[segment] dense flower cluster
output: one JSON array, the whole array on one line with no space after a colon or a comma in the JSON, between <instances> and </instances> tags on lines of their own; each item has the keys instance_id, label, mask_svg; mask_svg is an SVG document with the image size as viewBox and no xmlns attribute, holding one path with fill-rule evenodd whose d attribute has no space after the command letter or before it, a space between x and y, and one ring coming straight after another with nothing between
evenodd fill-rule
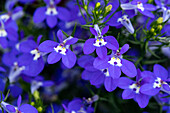
<instances>
[{"instance_id":1,"label":"dense flower cluster","mask_svg":"<svg viewBox=\"0 0 170 113\"><path fill-rule=\"evenodd\" d=\"M121 105L127 99L132 99L138 104L140 108L148 107L149 100L161 106L159 111L165 111L170 112L169 105L170 101L169 97L170 93L170 69L169 65L170 51L170 0L78 0L63 1L59 0L7 0L0 8L0 49L1 53L0 74L0 113L41 113L45 112L49 113L58 113L62 112L67 113L112 113L115 109L115 113L119 112L123 112ZM152 112L158 111L157 105ZM21 105L21 94L24 100ZM142 109L143 113L148 109ZM112 105L107 106L107 102ZM119 95L122 91L122 96ZM113 104L114 109L111 108Z\"/></svg>"}]
</instances>

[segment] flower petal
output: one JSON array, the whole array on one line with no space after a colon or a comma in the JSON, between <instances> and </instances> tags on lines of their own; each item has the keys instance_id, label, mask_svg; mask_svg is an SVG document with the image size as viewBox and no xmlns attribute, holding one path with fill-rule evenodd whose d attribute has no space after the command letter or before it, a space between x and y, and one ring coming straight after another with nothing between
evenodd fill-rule
<instances>
[{"instance_id":1,"label":"flower petal","mask_svg":"<svg viewBox=\"0 0 170 113\"><path fill-rule=\"evenodd\" d=\"M135 77L137 75L137 71L135 65L131 62L127 60L123 59L122 60L122 65L121 69L123 73L130 77Z\"/></svg>"},{"instance_id":2,"label":"flower petal","mask_svg":"<svg viewBox=\"0 0 170 113\"><path fill-rule=\"evenodd\" d=\"M49 64L53 64L57 62L61 59L62 55L58 53L55 51L54 51L51 53L50 54L47 59L47 61Z\"/></svg>"},{"instance_id":3,"label":"flower petal","mask_svg":"<svg viewBox=\"0 0 170 113\"><path fill-rule=\"evenodd\" d=\"M39 45L38 49L42 52L47 52L48 53L54 51L54 47L57 46L58 43L50 40L47 40L43 42Z\"/></svg>"},{"instance_id":4,"label":"flower petal","mask_svg":"<svg viewBox=\"0 0 170 113\"><path fill-rule=\"evenodd\" d=\"M96 50L97 55L102 59L106 58L107 54L107 48L104 46L100 46L102 47L97 47Z\"/></svg>"},{"instance_id":5,"label":"flower petal","mask_svg":"<svg viewBox=\"0 0 170 113\"><path fill-rule=\"evenodd\" d=\"M44 21L44 20L46 17L45 13L46 9L46 7L40 7L39 9L38 7L34 13L33 18L34 23L39 23L43 21Z\"/></svg>"},{"instance_id":6,"label":"flower petal","mask_svg":"<svg viewBox=\"0 0 170 113\"><path fill-rule=\"evenodd\" d=\"M47 18L46 23L47 21L47 25L51 28L55 27L57 23L57 17L56 16L52 16L48 15Z\"/></svg>"},{"instance_id":7,"label":"flower petal","mask_svg":"<svg viewBox=\"0 0 170 113\"><path fill-rule=\"evenodd\" d=\"M88 39L84 44L83 50L84 54L89 54L93 52L94 52L95 48L94 44L93 46L95 39Z\"/></svg>"},{"instance_id":8,"label":"flower petal","mask_svg":"<svg viewBox=\"0 0 170 113\"><path fill-rule=\"evenodd\" d=\"M119 79L114 79L111 77L106 77L104 83L105 89L110 92L116 89L117 87L117 82L118 84L117 80Z\"/></svg>"},{"instance_id":9,"label":"flower petal","mask_svg":"<svg viewBox=\"0 0 170 113\"><path fill-rule=\"evenodd\" d=\"M77 57L76 56L71 50L67 50L69 51L65 54L67 55L62 55L62 61L64 65L68 68L71 68L75 65Z\"/></svg>"}]
</instances>

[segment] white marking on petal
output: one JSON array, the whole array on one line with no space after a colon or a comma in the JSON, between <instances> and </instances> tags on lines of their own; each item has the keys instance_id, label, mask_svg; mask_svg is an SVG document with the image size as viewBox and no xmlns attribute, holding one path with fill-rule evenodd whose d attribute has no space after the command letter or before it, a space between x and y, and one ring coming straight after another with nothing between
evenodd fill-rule
<instances>
[{"instance_id":1,"label":"white marking on petal","mask_svg":"<svg viewBox=\"0 0 170 113\"><path fill-rule=\"evenodd\" d=\"M58 53L63 54L61 55L66 55L66 48L61 46L56 46L58 47L54 47L54 50Z\"/></svg>"},{"instance_id":2,"label":"white marking on petal","mask_svg":"<svg viewBox=\"0 0 170 113\"><path fill-rule=\"evenodd\" d=\"M129 85L129 88L133 90L135 93L139 94L140 86L139 86L135 83L131 85Z\"/></svg>"},{"instance_id":3,"label":"white marking on petal","mask_svg":"<svg viewBox=\"0 0 170 113\"><path fill-rule=\"evenodd\" d=\"M45 15L53 15L53 16L58 14L58 13L55 7L48 7L45 13L47 14Z\"/></svg>"},{"instance_id":4,"label":"white marking on petal","mask_svg":"<svg viewBox=\"0 0 170 113\"><path fill-rule=\"evenodd\" d=\"M32 50L29 52L33 55L34 55L33 61L34 60L38 60L41 56L40 52L36 49Z\"/></svg>"},{"instance_id":5,"label":"white marking on petal","mask_svg":"<svg viewBox=\"0 0 170 113\"><path fill-rule=\"evenodd\" d=\"M161 79L162 78L157 77L157 78L153 84L153 88L160 88L162 86Z\"/></svg>"},{"instance_id":6,"label":"white marking on petal","mask_svg":"<svg viewBox=\"0 0 170 113\"><path fill-rule=\"evenodd\" d=\"M41 82L35 81L35 80L31 82L31 92L32 94L39 88L44 84Z\"/></svg>"},{"instance_id":7,"label":"white marking on petal","mask_svg":"<svg viewBox=\"0 0 170 113\"><path fill-rule=\"evenodd\" d=\"M116 66L121 67L122 65L121 60L118 58L112 57L111 60L108 61L108 63L114 66Z\"/></svg>"},{"instance_id":8,"label":"white marking on petal","mask_svg":"<svg viewBox=\"0 0 170 113\"><path fill-rule=\"evenodd\" d=\"M1 28L3 29L0 29L0 37L7 37L7 33L5 29Z\"/></svg>"},{"instance_id":9,"label":"white marking on petal","mask_svg":"<svg viewBox=\"0 0 170 113\"><path fill-rule=\"evenodd\" d=\"M4 21L5 22L11 17L7 14L4 14L0 16L0 19Z\"/></svg>"},{"instance_id":10,"label":"white marking on petal","mask_svg":"<svg viewBox=\"0 0 170 113\"><path fill-rule=\"evenodd\" d=\"M137 8L141 10L142 11L144 11L144 8L142 3L140 2L137 3Z\"/></svg>"},{"instance_id":11,"label":"white marking on petal","mask_svg":"<svg viewBox=\"0 0 170 113\"><path fill-rule=\"evenodd\" d=\"M102 39L97 39L93 45L97 47L98 47L104 46L108 43L103 40L105 39L100 38Z\"/></svg>"},{"instance_id":12,"label":"white marking on petal","mask_svg":"<svg viewBox=\"0 0 170 113\"><path fill-rule=\"evenodd\" d=\"M105 75L107 77L111 76L109 74L108 68L105 69L101 69L101 70Z\"/></svg>"}]
</instances>

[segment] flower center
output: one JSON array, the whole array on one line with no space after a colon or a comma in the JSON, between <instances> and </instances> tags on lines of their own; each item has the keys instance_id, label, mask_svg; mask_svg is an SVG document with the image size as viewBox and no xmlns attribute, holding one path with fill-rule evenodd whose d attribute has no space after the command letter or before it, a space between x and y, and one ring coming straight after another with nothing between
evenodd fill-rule
<instances>
[{"instance_id":1,"label":"flower center","mask_svg":"<svg viewBox=\"0 0 170 113\"><path fill-rule=\"evenodd\" d=\"M41 56L41 55L38 49L33 49L35 50L31 50L30 52L33 56L34 54L33 60L36 60L40 58Z\"/></svg>"},{"instance_id":2,"label":"flower center","mask_svg":"<svg viewBox=\"0 0 170 113\"><path fill-rule=\"evenodd\" d=\"M109 74L108 68L105 69L101 69L101 70L105 75L107 77L111 76Z\"/></svg>"},{"instance_id":3,"label":"flower center","mask_svg":"<svg viewBox=\"0 0 170 113\"><path fill-rule=\"evenodd\" d=\"M63 54L61 55L66 55L67 50L64 46L58 45L60 46L54 47L54 50L58 53Z\"/></svg>"},{"instance_id":4,"label":"flower center","mask_svg":"<svg viewBox=\"0 0 170 113\"><path fill-rule=\"evenodd\" d=\"M144 8L142 3L140 2L137 3L137 8L141 10L142 11L144 11Z\"/></svg>"},{"instance_id":5,"label":"flower center","mask_svg":"<svg viewBox=\"0 0 170 113\"><path fill-rule=\"evenodd\" d=\"M135 83L131 84L133 85L129 85L129 88L133 90L135 93L139 94L140 87L141 86Z\"/></svg>"},{"instance_id":6,"label":"flower center","mask_svg":"<svg viewBox=\"0 0 170 113\"><path fill-rule=\"evenodd\" d=\"M47 14L45 15L49 15L54 16L58 14L58 13L55 6L53 5L49 6L48 7L45 13Z\"/></svg>"},{"instance_id":7,"label":"flower center","mask_svg":"<svg viewBox=\"0 0 170 113\"><path fill-rule=\"evenodd\" d=\"M6 37L7 35L7 33L5 29L1 28L0 29L0 37Z\"/></svg>"},{"instance_id":8,"label":"flower center","mask_svg":"<svg viewBox=\"0 0 170 113\"><path fill-rule=\"evenodd\" d=\"M114 66L116 66L121 67L122 65L122 60L121 62L120 58L116 57L118 58L115 57L113 57L107 62L110 64Z\"/></svg>"},{"instance_id":9,"label":"flower center","mask_svg":"<svg viewBox=\"0 0 170 113\"><path fill-rule=\"evenodd\" d=\"M157 77L157 78L153 84L153 88L159 88L163 85L161 84L168 84L162 80L160 79L162 78Z\"/></svg>"},{"instance_id":10,"label":"flower center","mask_svg":"<svg viewBox=\"0 0 170 113\"><path fill-rule=\"evenodd\" d=\"M97 47L99 47L104 46L108 43L103 40L105 39L100 38L102 39L99 39L95 40L95 43L93 45Z\"/></svg>"}]
</instances>

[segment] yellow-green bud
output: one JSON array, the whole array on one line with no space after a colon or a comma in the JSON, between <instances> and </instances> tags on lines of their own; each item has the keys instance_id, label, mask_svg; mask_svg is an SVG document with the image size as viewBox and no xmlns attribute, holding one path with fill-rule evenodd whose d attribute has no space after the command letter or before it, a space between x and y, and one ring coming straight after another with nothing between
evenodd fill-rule
<instances>
[{"instance_id":1,"label":"yellow-green bud","mask_svg":"<svg viewBox=\"0 0 170 113\"><path fill-rule=\"evenodd\" d=\"M36 104L33 102L31 102L31 105L34 106Z\"/></svg>"},{"instance_id":2,"label":"yellow-green bud","mask_svg":"<svg viewBox=\"0 0 170 113\"><path fill-rule=\"evenodd\" d=\"M161 31L163 27L161 26L163 25L159 25L157 26L158 30L160 30Z\"/></svg>"},{"instance_id":3,"label":"yellow-green bud","mask_svg":"<svg viewBox=\"0 0 170 113\"><path fill-rule=\"evenodd\" d=\"M86 6L85 4L84 9L87 10L87 5Z\"/></svg>"},{"instance_id":4,"label":"yellow-green bud","mask_svg":"<svg viewBox=\"0 0 170 113\"><path fill-rule=\"evenodd\" d=\"M106 9L106 13L109 13L107 12L111 11L112 7L111 3L110 5L106 6L105 11Z\"/></svg>"},{"instance_id":5,"label":"yellow-green bud","mask_svg":"<svg viewBox=\"0 0 170 113\"><path fill-rule=\"evenodd\" d=\"M153 29L152 27L150 31L153 33L155 31L154 27Z\"/></svg>"},{"instance_id":6,"label":"yellow-green bud","mask_svg":"<svg viewBox=\"0 0 170 113\"><path fill-rule=\"evenodd\" d=\"M160 16L157 20L157 23L160 24L163 22L163 18L161 17Z\"/></svg>"},{"instance_id":7,"label":"yellow-green bud","mask_svg":"<svg viewBox=\"0 0 170 113\"><path fill-rule=\"evenodd\" d=\"M96 15L100 12L96 11Z\"/></svg>"},{"instance_id":8,"label":"yellow-green bud","mask_svg":"<svg viewBox=\"0 0 170 113\"><path fill-rule=\"evenodd\" d=\"M96 4L96 8L100 7L100 2L97 2Z\"/></svg>"},{"instance_id":9,"label":"yellow-green bud","mask_svg":"<svg viewBox=\"0 0 170 113\"><path fill-rule=\"evenodd\" d=\"M148 0L148 3L152 3L154 1L152 0Z\"/></svg>"},{"instance_id":10,"label":"yellow-green bud","mask_svg":"<svg viewBox=\"0 0 170 113\"><path fill-rule=\"evenodd\" d=\"M38 112L42 112L43 110L43 108L41 106L37 108Z\"/></svg>"},{"instance_id":11,"label":"yellow-green bud","mask_svg":"<svg viewBox=\"0 0 170 113\"><path fill-rule=\"evenodd\" d=\"M158 34L156 33L152 34L155 36Z\"/></svg>"},{"instance_id":12,"label":"yellow-green bud","mask_svg":"<svg viewBox=\"0 0 170 113\"><path fill-rule=\"evenodd\" d=\"M35 99L36 100L40 99L39 93L36 89L36 91L34 91L33 95Z\"/></svg>"},{"instance_id":13,"label":"yellow-green bud","mask_svg":"<svg viewBox=\"0 0 170 113\"><path fill-rule=\"evenodd\" d=\"M102 13L102 10L100 10L100 13Z\"/></svg>"}]
</instances>

